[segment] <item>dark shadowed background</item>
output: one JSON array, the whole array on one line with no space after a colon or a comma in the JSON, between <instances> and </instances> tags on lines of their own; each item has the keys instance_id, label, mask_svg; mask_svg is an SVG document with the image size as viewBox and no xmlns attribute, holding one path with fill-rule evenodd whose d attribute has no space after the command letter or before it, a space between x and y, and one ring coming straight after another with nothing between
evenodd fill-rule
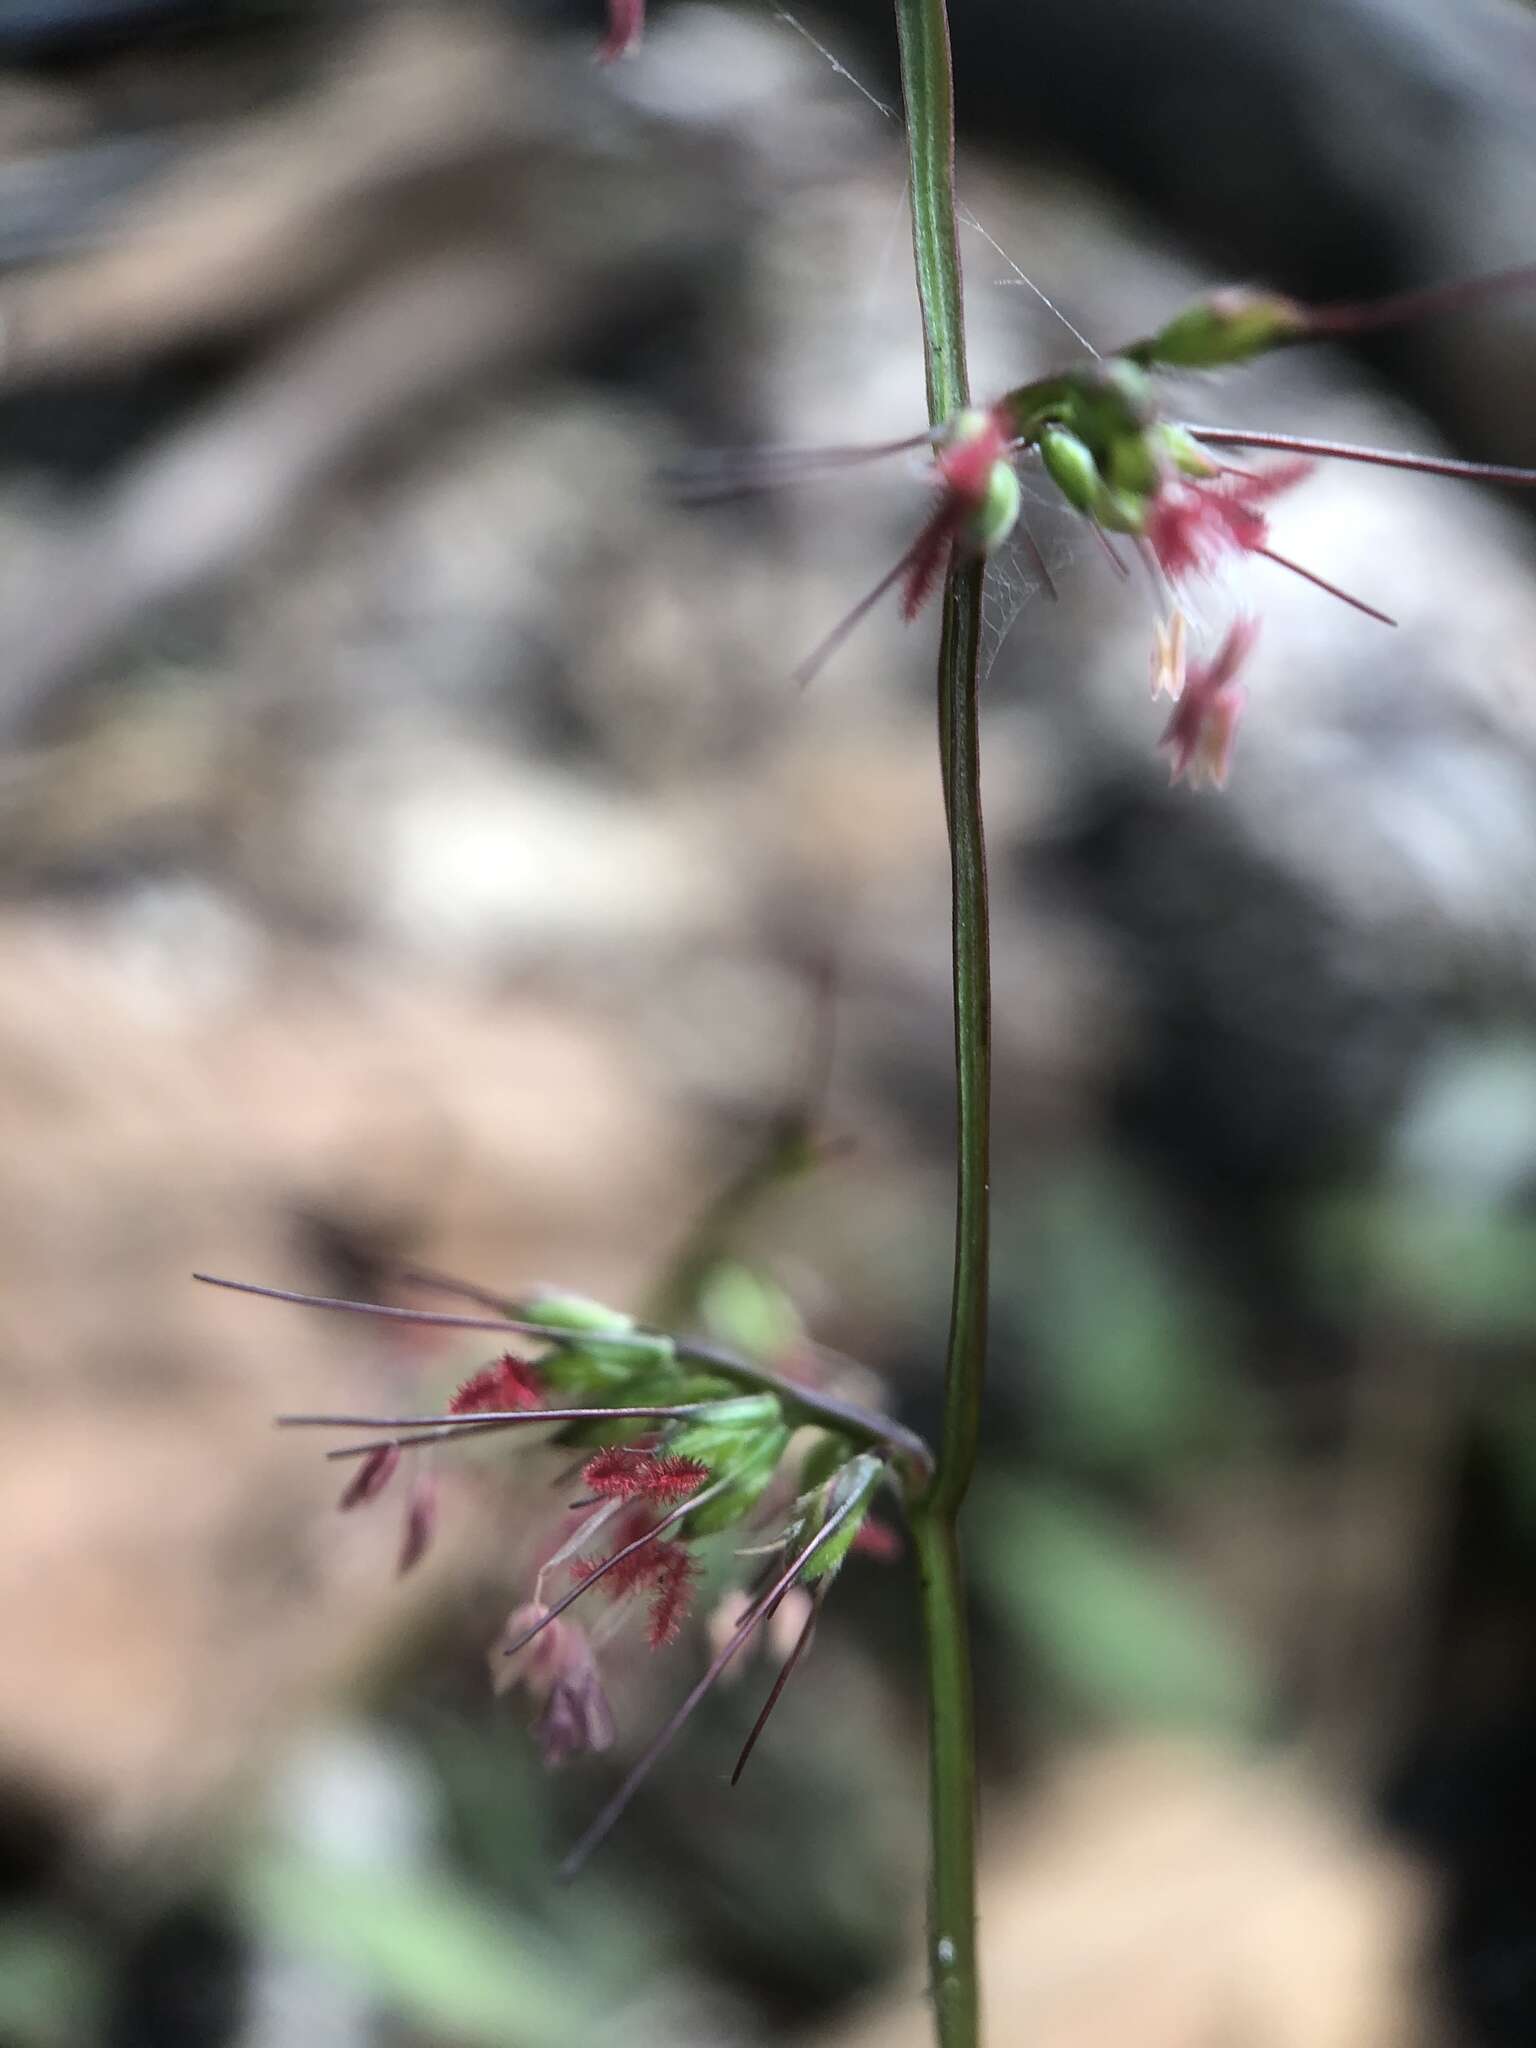
<instances>
[{"instance_id":1,"label":"dark shadowed background","mask_svg":"<svg viewBox=\"0 0 1536 2048\"><path fill-rule=\"evenodd\" d=\"M790 672L914 531L925 485L901 460L775 495L693 503L677 479L713 448L879 440L921 426L921 378L886 6L666 8L634 62L596 69L597 6L390 5L383 0L12 0L0 13L0 2040L21 2048L382 2048L921 2043L922 1735L908 1566L856 1558L741 1790L723 1782L768 1670L717 1696L581 1885L553 1886L559 1854L700 1666L704 1634L614 1657L617 1755L545 1776L485 1650L518 1601L550 1474L507 1457L446 1462L440 1539L403 1584L393 1502L339 1518L337 1471L268 1420L279 1409L390 1407L484 1356L195 1289L194 1267L331 1292L389 1294L398 1261L429 1261L509 1290L548 1279L634 1306L703 1228L698 1318L782 1356L806 1333L863 1361L916 1427L935 1420L951 1229L948 891L931 726L932 627L878 611L805 693ZM987 1775L984 1924L996 2048L1527 2048L1536 2027L1536 546L1529 503L1427 478L1336 468L1277 506L1276 543L1399 617L1391 633L1260 562L1240 593L1265 619L1231 788L1169 791L1147 687L1151 599L1050 510L1002 561L988 596L985 746L997 931L995 1388L970 1536ZM1209 282L1244 276L1324 299L1380 293L1536 258L1536 14L1517 0L954 0L975 383L984 395L1148 328ZM1536 463L1536 294L1190 390L1194 417ZM830 1145L812 1174L758 1172L800 1111Z\"/></svg>"}]
</instances>

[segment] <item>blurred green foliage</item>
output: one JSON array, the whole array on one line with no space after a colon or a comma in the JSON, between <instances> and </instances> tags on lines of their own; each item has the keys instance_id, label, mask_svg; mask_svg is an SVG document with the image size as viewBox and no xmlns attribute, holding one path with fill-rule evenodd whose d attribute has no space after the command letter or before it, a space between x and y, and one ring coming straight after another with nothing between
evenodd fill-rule
<instances>
[{"instance_id":1,"label":"blurred green foliage","mask_svg":"<svg viewBox=\"0 0 1536 2048\"><path fill-rule=\"evenodd\" d=\"M1219 1294L1194 1257L1178 1218L1129 1167L1077 1159L1002 1222L997 1287L1005 1350L994 1366L1023 1387L1028 1406L1027 1457L1016 1446L992 1457L973 1514L969 1551L990 1604L1027 1668L1019 1689L1047 1710L1122 1725L1177 1725L1231 1733L1256 1731L1265 1720L1269 1695L1257 1660L1167 1541L1166 1527L1188 1490L1219 1461L1253 1446L1259 1421L1255 1398L1235 1369L1236 1344Z\"/></svg>"},{"instance_id":2,"label":"blurred green foliage","mask_svg":"<svg viewBox=\"0 0 1536 2048\"><path fill-rule=\"evenodd\" d=\"M1427 1071L1400 1121L1388 1173L1377 1184L1340 1193L1307 1213L1301 1235L1303 1261L1317 1302L1345 1329L1365 1329L1376 1347L1400 1346L1407 1364L1437 1356L1446 1360L1445 1394L1498 1475L1513 1525L1536 1543L1536 1390L1526 1361L1536 1322L1536 1044L1523 1036L1454 1043Z\"/></svg>"},{"instance_id":3,"label":"blurred green foliage","mask_svg":"<svg viewBox=\"0 0 1536 2048\"><path fill-rule=\"evenodd\" d=\"M1055 1177L1024 1215L1006 1219L996 1284L999 1306L1017 1328L1039 1377L1039 1455L1043 1461L1117 1474L1163 1476L1230 1443L1248 1422L1241 1386L1231 1370L1232 1344L1220 1306L1165 1210L1129 1170L1087 1161Z\"/></svg>"},{"instance_id":4,"label":"blurred green foliage","mask_svg":"<svg viewBox=\"0 0 1536 2048\"><path fill-rule=\"evenodd\" d=\"M1062 1706L1105 1722L1185 1727L1226 1734L1258 1733L1266 1717L1267 1691L1258 1663L1193 1579L1127 1519L1109 1514L1080 1491L1046 1483L990 1484L976 1502L973 1545L984 1588L1028 1654L1033 1671L1053 1688Z\"/></svg>"},{"instance_id":5,"label":"blurred green foliage","mask_svg":"<svg viewBox=\"0 0 1536 2048\"><path fill-rule=\"evenodd\" d=\"M81 1929L59 1914L27 1911L0 1916L0 2038L15 2048L65 2048L93 2037L97 2030L105 1986L104 1964Z\"/></svg>"},{"instance_id":6,"label":"blurred green foliage","mask_svg":"<svg viewBox=\"0 0 1536 2048\"><path fill-rule=\"evenodd\" d=\"M378 2004L458 2041L494 2048L562 2048L574 2038L597 2043L614 2037L615 1985L588 1957L580 1970L518 1920L442 1871L380 1869L286 1849L255 1854L239 1868L234 1886L252 1932L354 1975Z\"/></svg>"}]
</instances>

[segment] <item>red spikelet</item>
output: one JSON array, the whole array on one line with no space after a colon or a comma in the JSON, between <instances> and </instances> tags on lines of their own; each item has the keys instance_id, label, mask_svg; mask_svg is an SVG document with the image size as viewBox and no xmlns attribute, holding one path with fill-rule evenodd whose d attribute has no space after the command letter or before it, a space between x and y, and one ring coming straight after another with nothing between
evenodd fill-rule
<instances>
[{"instance_id":1,"label":"red spikelet","mask_svg":"<svg viewBox=\"0 0 1536 2048\"><path fill-rule=\"evenodd\" d=\"M658 1649L674 1641L679 1634L692 1600L698 1568L694 1557L678 1544L656 1546L667 1553L657 1578L651 1604L648 1637L651 1648Z\"/></svg>"},{"instance_id":2,"label":"red spikelet","mask_svg":"<svg viewBox=\"0 0 1536 2048\"><path fill-rule=\"evenodd\" d=\"M708 1479L708 1468L698 1460L682 1456L614 1446L598 1453L583 1467L583 1479L593 1493L604 1498L633 1500L644 1499L667 1505L679 1503Z\"/></svg>"},{"instance_id":3,"label":"red spikelet","mask_svg":"<svg viewBox=\"0 0 1536 2048\"><path fill-rule=\"evenodd\" d=\"M1293 459L1256 472L1228 468L1212 478L1166 477L1147 510L1146 537L1165 574L1175 581L1211 571L1225 554L1262 553L1267 548L1268 526L1265 509L1273 498L1297 485L1311 472L1311 462Z\"/></svg>"},{"instance_id":4,"label":"red spikelet","mask_svg":"<svg viewBox=\"0 0 1536 2048\"><path fill-rule=\"evenodd\" d=\"M466 1379L448 1403L448 1412L454 1416L485 1412L525 1410L537 1408L544 1392L535 1367L506 1353L499 1359Z\"/></svg>"},{"instance_id":5,"label":"red spikelet","mask_svg":"<svg viewBox=\"0 0 1536 2048\"><path fill-rule=\"evenodd\" d=\"M654 1557L656 1550L667 1547L658 1543L636 1553L606 1571L603 1583L609 1597L616 1600L652 1583L658 1570ZM588 1556L573 1559L570 1568L574 1578L582 1582L595 1575L607 1562L607 1558Z\"/></svg>"},{"instance_id":6,"label":"red spikelet","mask_svg":"<svg viewBox=\"0 0 1536 2048\"><path fill-rule=\"evenodd\" d=\"M992 411L978 431L966 433L938 452L935 459L936 471L947 493L961 504L975 510L985 504L995 464L1007 453L1009 434L1005 421Z\"/></svg>"},{"instance_id":7,"label":"red spikelet","mask_svg":"<svg viewBox=\"0 0 1536 2048\"><path fill-rule=\"evenodd\" d=\"M696 1560L681 1542L657 1539L607 1571L602 1583L613 1600L648 1591L652 1595L647 1635L652 1647L660 1648L676 1639L692 1600L698 1569ZM579 1582L588 1579L608 1561L603 1558L586 1557L573 1560L570 1571ZM643 1534L627 1516L616 1551Z\"/></svg>"},{"instance_id":8,"label":"red spikelet","mask_svg":"<svg viewBox=\"0 0 1536 2048\"><path fill-rule=\"evenodd\" d=\"M655 1569L652 1559L657 1544L653 1541L609 1570L604 1581L611 1598L617 1599L651 1582ZM642 1505L626 1509L615 1527L613 1546L608 1556L614 1556L652 1532L651 1517ZM605 1556L577 1556L570 1564L571 1573L578 1582L584 1582L608 1561Z\"/></svg>"},{"instance_id":9,"label":"red spikelet","mask_svg":"<svg viewBox=\"0 0 1536 2048\"><path fill-rule=\"evenodd\" d=\"M919 614L948 565L955 545L965 533L967 522L985 506L995 465L1005 456L1009 437L1002 418L989 414L976 431L969 431L936 454L935 469L944 494L905 558L902 585L902 616L909 622Z\"/></svg>"},{"instance_id":10,"label":"red spikelet","mask_svg":"<svg viewBox=\"0 0 1536 2048\"><path fill-rule=\"evenodd\" d=\"M946 495L919 534L904 562L901 609L904 620L911 622L922 609L947 567L954 542L968 509L964 502Z\"/></svg>"}]
</instances>

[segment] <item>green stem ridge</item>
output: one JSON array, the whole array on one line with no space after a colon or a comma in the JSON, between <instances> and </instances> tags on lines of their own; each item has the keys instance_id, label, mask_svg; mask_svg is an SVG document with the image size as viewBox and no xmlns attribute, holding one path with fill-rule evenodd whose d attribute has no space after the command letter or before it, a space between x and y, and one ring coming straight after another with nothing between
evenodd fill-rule
<instances>
[{"instance_id":1,"label":"green stem ridge","mask_svg":"<svg viewBox=\"0 0 1536 2048\"><path fill-rule=\"evenodd\" d=\"M986 854L979 779L978 665L984 564L975 561L953 571L946 586L940 657L940 728L952 871L952 931L957 1101L957 1201L951 1313L946 1359L943 1421L934 1478L924 1504L928 1511L954 1518L963 1502L974 1468L979 1436L987 1338L989 1245L990 1028L990 955Z\"/></svg>"},{"instance_id":2,"label":"green stem ridge","mask_svg":"<svg viewBox=\"0 0 1536 2048\"><path fill-rule=\"evenodd\" d=\"M980 1995L975 1910L976 1811L971 1664L963 1576L954 1518L922 1511L912 1518L928 1666L931 1860L928 1968L939 2048L973 2048L980 2039Z\"/></svg>"},{"instance_id":3,"label":"green stem ridge","mask_svg":"<svg viewBox=\"0 0 1536 2048\"><path fill-rule=\"evenodd\" d=\"M938 427L969 402L959 247L954 195L954 130L952 73L946 0L895 0L908 147L908 173L918 293L922 315L930 424Z\"/></svg>"},{"instance_id":4,"label":"green stem ridge","mask_svg":"<svg viewBox=\"0 0 1536 2048\"><path fill-rule=\"evenodd\" d=\"M971 1672L957 1520L975 1465L985 1364L989 1250L990 981L986 862L981 803L978 712L980 619L984 563L957 554L946 579L938 676L938 721L942 783L951 854L957 1106L957 1209L951 1316L946 1358L943 1427L933 1479L914 1505L911 1518L919 1571L929 1700L931 1847L929 1965L939 2048L976 2048L981 2035L975 1897L976 1770ZM969 402L954 176L953 87L945 0L895 0L909 153L909 181L930 422L938 427Z\"/></svg>"}]
</instances>

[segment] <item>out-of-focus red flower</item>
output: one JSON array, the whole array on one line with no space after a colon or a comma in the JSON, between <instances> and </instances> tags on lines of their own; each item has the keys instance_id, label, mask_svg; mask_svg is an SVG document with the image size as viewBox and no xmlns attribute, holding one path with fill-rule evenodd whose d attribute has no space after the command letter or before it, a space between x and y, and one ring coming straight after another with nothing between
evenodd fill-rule
<instances>
[{"instance_id":1,"label":"out-of-focus red flower","mask_svg":"<svg viewBox=\"0 0 1536 2048\"><path fill-rule=\"evenodd\" d=\"M1172 757L1172 781L1187 779L1193 787L1206 780L1221 788L1225 783L1245 694L1235 679L1257 636L1258 621L1247 617L1236 619L1212 659L1206 663L1195 662L1188 665L1181 693L1159 743Z\"/></svg>"},{"instance_id":2,"label":"out-of-focus red flower","mask_svg":"<svg viewBox=\"0 0 1536 2048\"><path fill-rule=\"evenodd\" d=\"M608 0L608 28L597 50L598 61L609 62L634 53L642 37L644 25L644 0Z\"/></svg>"},{"instance_id":3,"label":"out-of-focus red flower","mask_svg":"<svg viewBox=\"0 0 1536 2048\"><path fill-rule=\"evenodd\" d=\"M1312 469L1310 461L1290 461L1260 472L1225 469L1208 478L1171 472L1164 477L1145 511L1145 537L1163 571L1173 581L1212 571L1225 555L1267 552L1268 526L1265 509L1275 497L1299 483Z\"/></svg>"},{"instance_id":4,"label":"out-of-focus red flower","mask_svg":"<svg viewBox=\"0 0 1536 2048\"><path fill-rule=\"evenodd\" d=\"M851 1552L881 1562L891 1562L902 1556L903 1544L899 1532L888 1524L872 1516L862 1521L851 1545Z\"/></svg>"},{"instance_id":5,"label":"out-of-focus red flower","mask_svg":"<svg viewBox=\"0 0 1536 2048\"><path fill-rule=\"evenodd\" d=\"M493 1687L499 1694L521 1686L539 1713L533 1732L546 1766L557 1767L573 1754L606 1752L615 1739L614 1722L588 1638L580 1625L558 1618L547 1622L533 1639L512 1656L505 1656L502 1645L513 1642L546 1618L549 1609L536 1600L518 1607L510 1616L502 1636L492 1648L488 1659Z\"/></svg>"},{"instance_id":6,"label":"out-of-focus red flower","mask_svg":"<svg viewBox=\"0 0 1536 2048\"><path fill-rule=\"evenodd\" d=\"M995 466L1006 457L1009 442L1007 424L998 412L977 415L975 425L935 452L934 469L941 493L939 502L907 555L902 580L902 616L910 622L920 612L948 565L954 545L986 506Z\"/></svg>"}]
</instances>

